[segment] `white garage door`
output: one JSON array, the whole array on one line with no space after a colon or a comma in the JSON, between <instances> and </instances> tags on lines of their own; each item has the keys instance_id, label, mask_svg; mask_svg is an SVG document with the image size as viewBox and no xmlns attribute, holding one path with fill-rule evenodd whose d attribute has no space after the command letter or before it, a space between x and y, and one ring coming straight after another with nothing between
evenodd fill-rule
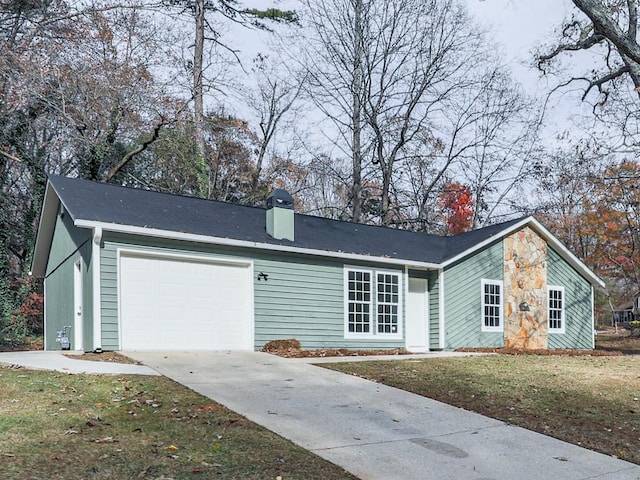
<instances>
[{"instance_id":1,"label":"white garage door","mask_svg":"<svg viewBox=\"0 0 640 480\"><path fill-rule=\"evenodd\" d=\"M120 258L120 275L119 288L121 349L127 350L253 350L251 283L250 268L245 264L214 263L176 258L130 255L123 253Z\"/></svg>"}]
</instances>

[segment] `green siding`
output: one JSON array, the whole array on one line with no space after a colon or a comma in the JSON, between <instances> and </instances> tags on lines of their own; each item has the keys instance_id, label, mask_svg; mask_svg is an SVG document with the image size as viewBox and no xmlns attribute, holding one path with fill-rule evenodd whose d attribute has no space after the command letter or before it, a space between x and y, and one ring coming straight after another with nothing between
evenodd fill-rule
<instances>
[{"instance_id":1,"label":"green siding","mask_svg":"<svg viewBox=\"0 0 640 480\"><path fill-rule=\"evenodd\" d=\"M57 332L67 325L72 325L71 338L71 349L75 349L73 328L75 316L74 305L74 264L78 259L82 259L83 275L83 317L84 321L83 338L85 349L91 345L90 340L92 316L91 277L90 273L91 245L89 231L75 227L69 215L65 214L57 216L45 277L45 350L59 350L61 346L56 342Z\"/></svg>"},{"instance_id":2,"label":"green siding","mask_svg":"<svg viewBox=\"0 0 640 480\"><path fill-rule=\"evenodd\" d=\"M296 338L306 349L327 348L393 348L404 347L404 338L398 340L344 339L344 327L343 262L300 255L282 254L235 248L106 233L104 237L104 247L101 254L101 288L102 336L104 349L118 349L117 249L121 248L178 254L193 254L221 258L237 258L254 261L254 312L255 348L260 350L269 340ZM257 281L258 272L268 273L268 281ZM349 264L349 266L376 267L376 264ZM388 266L378 265L378 268L389 270Z\"/></svg>"},{"instance_id":3,"label":"green siding","mask_svg":"<svg viewBox=\"0 0 640 480\"><path fill-rule=\"evenodd\" d=\"M502 280L504 275L503 266L503 243L499 241L465 259L445 269L444 276L445 300L444 304L445 324L445 349L450 350L462 347L499 347L504 345L503 332L482 332L481 291L481 279Z\"/></svg>"},{"instance_id":4,"label":"green siding","mask_svg":"<svg viewBox=\"0 0 640 480\"><path fill-rule=\"evenodd\" d=\"M549 247L548 254L548 285L563 286L565 297L565 334L550 332L548 336L549 348L554 349L574 348L579 349L592 349L593 332L591 286L587 280L583 277L556 252Z\"/></svg>"},{"instance_id":5,"label":"green siding","mask_svg":"<svg viewBox=\"0 0 640 480\"><path fill-rule=\"evenodd\" d=\"M429 350L436 350L440 349L440 305L439 296L440 292L439 279L439 271L430 271L428 278L429 304Z\"/></svg>"}]
</instances>

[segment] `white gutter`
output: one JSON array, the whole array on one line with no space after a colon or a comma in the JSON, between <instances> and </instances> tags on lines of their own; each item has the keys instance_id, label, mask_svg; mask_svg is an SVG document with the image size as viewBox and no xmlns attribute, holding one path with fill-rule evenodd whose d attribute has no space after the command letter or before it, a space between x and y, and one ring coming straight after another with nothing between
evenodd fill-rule
<instances>
[{"instance_id":1,"label":"white gutter","mask_svg":"<svg viewBox=\"0 0 640 480\"><path fill-rule=\"evenodd\" d=\"M102 346L101 327L101 284L100 280L101 264L101 244L103 231L101 226L94 226L93 231L92 251L91 260L92 264L93 300L93 351L101 350Z\"/></svg>"},{"instance_id":2,"label":"white gutter","mask_svg":"<svg viewBox=\"0 0 640 480\"><path fill-rule=\"evenodd\" d=\"M202 235L171 231L142 227L90 221L79 219L74 222L75 227L98 229L115 233L121 233L154 237L159 238L219 245L258 249L264 250L344 259L378 263L399 266L406 266L421 269L436 269L440 267L438 264L386 257L340 252L326 251L322 250L283 245L278 245Z\"/></svg>"}]
</instances>

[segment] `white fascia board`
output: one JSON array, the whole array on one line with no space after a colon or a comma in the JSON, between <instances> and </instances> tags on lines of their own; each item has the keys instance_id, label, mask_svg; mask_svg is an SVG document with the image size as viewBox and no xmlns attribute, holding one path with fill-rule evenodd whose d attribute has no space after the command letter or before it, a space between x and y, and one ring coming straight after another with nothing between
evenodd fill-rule
<instances>
[{"instance_id":1,"label":"white fascia board","mask_svg":"<svg viewBox=\"0 0 640 480\"><path fill-rule=\"evenodd\" d=\"M605 283L596 275L582 262L573 254L552 234L539 222L533 217L527 217L502 231L499 232L482 242L472 247L452 258L444 262L441 266L444 268L473 253L487 246L495 241L523 228L525 226L530 226L540 235L571 265L579 272L593 285L597 285L604 289Z\"/></svg>"},{"instance_id":2,"label":"white fascia board","mask_svg":"<svg viewBox=\"0 0 640 480\"><path fill-rule=\"evenodd\" d=\"M52 242L60 201L58 196L52 187L47 181L42 209L39 221L31 269L31 273L36 276L44 276L46 273L47 263Z\"/></svg>"},{"instance_id":3,"label":"white fascia board","mask_svg":"<svg viewBox=\"0 0 640 480\"><path fill-rule=\"evenodd\" d=\"M167 239L235 247L239 247L281 252L335 258L354 261L379 263L388 265L405 266L420 269L438 269L440 265L426 262L375 256L321 250L282 245L278 245L202 235L171 231L150 228L99 222L78 219L73 223L78 228L94 228L99 227L106 232L121 233Z\"/></svg>"}]
</instances>

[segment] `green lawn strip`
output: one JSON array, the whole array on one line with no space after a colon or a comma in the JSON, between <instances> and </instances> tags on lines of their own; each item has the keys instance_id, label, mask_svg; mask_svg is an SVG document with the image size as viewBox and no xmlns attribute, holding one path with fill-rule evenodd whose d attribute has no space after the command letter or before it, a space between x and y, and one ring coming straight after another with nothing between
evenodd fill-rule
<instances>
[{"instance_id":1,"label":"green lawn strip","mask_svg":"<svg viewBox=\"0 0 640 480\"><path fill-rule=\"evenodd\" d=\"M340 371L353 374L463 408L601 452L640 464L640 357L625 357L513 356L496 356L394 361L390 362L362 362L321 365Z\"/></svg>"},{"instance_id":2,"label":"green lawn strip","mask_svg":"<svg viewBox=\"0 0 640 480\"><path fill-rule=\"evenodd\" d=\"M0 469L3 479L67 479L72 478L95 479L130 478L151 479L166 478L179 479L210 478L241 479L351 479L355 478L343 470L198 394L163 377L79 375L10 369L5 368L0 370Z\"/></svg>"}]
</instances>

